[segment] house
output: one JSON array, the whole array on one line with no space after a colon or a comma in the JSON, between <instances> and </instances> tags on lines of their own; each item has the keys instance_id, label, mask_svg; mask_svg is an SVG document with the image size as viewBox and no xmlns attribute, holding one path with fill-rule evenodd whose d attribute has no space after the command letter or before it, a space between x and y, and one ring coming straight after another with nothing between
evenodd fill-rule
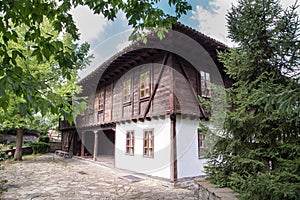
<instances>
[{"instance_id":1,"label":"house","mask_svg":"<svg viewBox=\"0 0 300 200\"><path fill-rule=\"evenodd\" d=\"M192 177L204 175L203 167L206 161L199 153L204 144L204 136L198 133L199 120L208 120L210 114L203 105L199 104L198 95L208 99L212 98L210 83L227 87L231 86L231 81L224 73L222 64L217 60L217 51L224 51L229 48L221 43L180 23L176 23L162 41L154 35L148 34L146 44L137 41L124 49L102 64L94 71L79 82L83 89L83 96L88 96L88 108L83 116L77 116L75 123L70 125L65 121L60 121L60 129L62 133L63 149L77 155L86 156L91 155L95 160L110 161L117 168L125 169L173 181L188 177Z\"/></svg>"}]
</instances>

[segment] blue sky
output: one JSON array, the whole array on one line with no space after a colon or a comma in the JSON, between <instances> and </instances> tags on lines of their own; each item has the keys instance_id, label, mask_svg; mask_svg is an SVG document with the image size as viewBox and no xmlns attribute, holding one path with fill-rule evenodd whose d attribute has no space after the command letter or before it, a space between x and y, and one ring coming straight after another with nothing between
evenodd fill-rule
<instances>
[{"instance_id":1,"label":"blue sky","mask_svg":"<svg viewBox=\"0 0 300 200\"><path fill-rule=\"evenodd\" d=\"M124 13L118 13L118 18L114 21L109 21L100 15L95 15L86 7L79 7L72 11L75 21L81 34L81 42L88 41L91 45L91 52L95 57L88 71L94 68L114 54L129 44L128 39L130 32L130 28L127 24L127 20ZM181 17L180 22L197 30L213 38L230 46L234 45L227 37L227 32L225 16L227 12L231 7L232 4L236 5L238 0L189 0L189 2L192 6L193 10L188 12L187 15ZM158 4L165 12L171 12L172 10L168 5L166 0L161 0L162 2ZM282 5L286 7L293 4L296 0L281 0ZM89 72L82 72L81 75L82 76Z\"/></svg>"}]
</instances>

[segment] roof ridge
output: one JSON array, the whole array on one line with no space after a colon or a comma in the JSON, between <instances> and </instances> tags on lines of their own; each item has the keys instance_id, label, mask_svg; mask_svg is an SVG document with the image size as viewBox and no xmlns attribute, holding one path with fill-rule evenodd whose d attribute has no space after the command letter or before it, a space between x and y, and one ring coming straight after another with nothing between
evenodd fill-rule
<instances>
[{"instance_id":1,"label":"roof ridge","mask_svg":"<svg viewBox=\"0 0 300 200\"><path fill-rule=\"evenodd\" d=\"M134 47L139 46L140 43L141 45L141 41L139 40L135 40L130 44L119 51L112 56L110 57L102 63L95 69L91 72L87 74L87 75L77 82L77 84L81 84L94 76L92 75L103 69L104 66L108 66L110 64L116 59L121 56L135 49ZM177 28L182 30L181 31L182 31L186 30L192 34L194 34L201 38L205 40L208 40L215 44L217 46L216 48L226 49L230 48L228 46L221 42L211 37L196 30L189 26L183 24L179 22L174 23L172 29L173 30ZM153 32L146 36L153 36ZM180 31L181 30L174 30L176 31Z\"/></svg>"}]
</instances>

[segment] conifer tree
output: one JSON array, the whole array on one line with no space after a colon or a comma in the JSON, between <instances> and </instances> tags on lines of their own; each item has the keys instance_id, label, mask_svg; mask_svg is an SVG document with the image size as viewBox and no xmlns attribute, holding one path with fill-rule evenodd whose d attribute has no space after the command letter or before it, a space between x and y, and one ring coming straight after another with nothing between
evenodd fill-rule
<instances>
[{"instance_id":1,"label":"conifer tree","mask_svg":"<svg viewBox=\"0 0 300 200\"><path fill-rule=\"evenodd\" d=\"M296 11L297 3L284 11L278 0L239 0L238 5L232 7L227 17L230 38L237 43L237 47L231 49L227 52L220 54L220 59L224 64L227 73L234 81L233 87L228 90L228 101L231 105L225 124L225 133L216 144L214 153L207 169L209 179L220 186L230 187L239 192L241 199L300 199L300 117L299 52L299 19Z\"/></svg>"}]
</instances>

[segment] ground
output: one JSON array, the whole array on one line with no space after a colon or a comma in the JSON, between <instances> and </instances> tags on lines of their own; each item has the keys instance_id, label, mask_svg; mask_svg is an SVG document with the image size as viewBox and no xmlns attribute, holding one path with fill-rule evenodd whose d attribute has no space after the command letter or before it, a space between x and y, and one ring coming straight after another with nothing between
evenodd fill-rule
<instances>
[{"instance_id":1,"label":"ground","mask_svg":"<svg viewBox=\"0 0 300 200\"><path fill-rule=\"evenodd\" d=\"M127 171L120 170L106 166L100 163L77 159L78 158L66 159L60 158L52 154L48 154L29 160L9 165L5 170L0 171L0 176L1 180L9 180L5 187L9 190L3 193L1 199L5 200L14 199L55 199L59 200L64 199L70 199L74 200L85 199L97 200L103 199L107 200L112 199L178 199L188 200L197 199L196 191L171 187L170 185L163 181L145 177L139 182L132 182L126 179L119 178L131 174Z\"/></svg>"}]
</instances>

